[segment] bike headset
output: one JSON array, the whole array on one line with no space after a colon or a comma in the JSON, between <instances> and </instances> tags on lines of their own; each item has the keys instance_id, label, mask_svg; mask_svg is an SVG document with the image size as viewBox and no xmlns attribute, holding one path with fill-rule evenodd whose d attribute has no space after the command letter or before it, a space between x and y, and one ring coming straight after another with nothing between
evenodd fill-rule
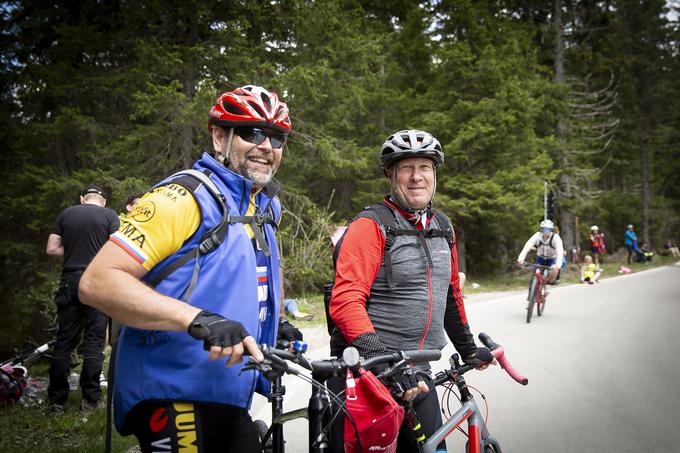
<instances>
[{"instance_id":1,"label":"bike headset","mask_svg":"<svg viewBox=\"0 0 680 453\"><path fill-rule=\"evenodd\" d=\"M401 160L412 157L423 157L432 160L435 174L432 196L427 205L424 209L418 210L412 208L406 204L405 200L401 200L399 196L392 196L391 201L401 209L408 213L413 215L418 219L432 207L432 200L436 191L436 173L438 168L444 161L444 155L440 142L429 133L421 130L402 130L389 136L383 144L380 153L380 164L384 174L388 176L387 170ZM393 171L391 177L391 194L396 195L396 171Z\"/></svg>"},{"instance_id":2,"label":"bike headset","mask_svg":"<svg viewBox=\"0 0 680 453\"><path fill-rule=\"evenodd\" d=\"M213 124L228 129L228 140L225 154L217 154L216 158L227 168L229 164L229 159L235 126L264 127L274 129L287 135L291 132L292 126L289 115L287 104L279 99L277 94L269 91L262 87L254 85L246 85L235 90L223 93L218 97L209 114L208 125L209 130L212 131Z\"/></svg>"}]
</instances>

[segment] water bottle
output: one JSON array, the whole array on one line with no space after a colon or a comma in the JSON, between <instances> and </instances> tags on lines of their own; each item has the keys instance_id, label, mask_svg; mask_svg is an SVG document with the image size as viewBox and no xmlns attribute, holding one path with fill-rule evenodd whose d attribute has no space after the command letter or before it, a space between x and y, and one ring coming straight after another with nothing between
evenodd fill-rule
<instances>
[{"instance_id":1,"label":"water bottle","mask_svg":"<svg viewBox=\"0 0 680 453\"><path fill-rule=\"evenodd\" d=\"M79 377L80 376L76 373L71 373L68 378L69 386L70 391L74 391L78 389Z\"/></svg>"}]
</instances>

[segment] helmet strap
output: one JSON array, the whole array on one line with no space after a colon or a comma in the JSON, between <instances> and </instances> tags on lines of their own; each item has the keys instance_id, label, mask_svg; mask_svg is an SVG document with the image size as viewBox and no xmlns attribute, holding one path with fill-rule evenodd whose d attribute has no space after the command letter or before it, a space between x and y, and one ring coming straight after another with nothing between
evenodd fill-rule
<instances>
[{"instance_id":1,"label":"helmet strap","mask_svg":"<svg viewBox=\"0 0 680 453\"><path fill-rule=\"evenodd\" d=\"M229 168L230 158L230 154L232 142L233 140L234 128L230 126L227 139L227 143L226 150L224 154L220 153L217 156L217 160L221 162L225 167Z\"/></svg>"}]
</instances>

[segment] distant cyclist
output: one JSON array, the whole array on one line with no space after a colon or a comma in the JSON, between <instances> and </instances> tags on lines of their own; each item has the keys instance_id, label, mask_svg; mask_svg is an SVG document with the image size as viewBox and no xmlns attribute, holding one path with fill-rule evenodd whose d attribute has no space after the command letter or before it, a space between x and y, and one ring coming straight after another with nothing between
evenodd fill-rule
<instances>
[{"instance_id":1,"label":"distant cyclist","mask_svg":"<svg viewBox=\"0 0 680 453\"><path fill-rule=\"evenodd\" d=\"M523 266L528 253L532 248L536 248L537 252L535 264L551 267L547 279L547 283L559 282L558 277L564 255L563 241L559 235L555 231L555 226L551 220L546 219L540 222L540 231L536 232L525 244L517 259L517 265Z\"/></svg>"}]
</instances>

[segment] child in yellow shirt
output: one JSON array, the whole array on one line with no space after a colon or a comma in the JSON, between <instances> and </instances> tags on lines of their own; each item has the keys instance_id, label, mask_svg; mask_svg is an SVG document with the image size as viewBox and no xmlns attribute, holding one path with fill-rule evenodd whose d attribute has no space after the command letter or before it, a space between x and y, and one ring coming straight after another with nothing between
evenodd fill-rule
<instances>
[{"instance_id":1,"label":"child in yellow shirt","mask_svg":"<svg viewBox=\"0 0 680 453\"><path fill-rule=\"evenodd\" d=\"M601 272L598 268L593 262L593 257L587 254L584 258L584 263L581 267L580 283L585 283L592 284L598 281L601 274Z\"/></svg>"}]
</instances>

